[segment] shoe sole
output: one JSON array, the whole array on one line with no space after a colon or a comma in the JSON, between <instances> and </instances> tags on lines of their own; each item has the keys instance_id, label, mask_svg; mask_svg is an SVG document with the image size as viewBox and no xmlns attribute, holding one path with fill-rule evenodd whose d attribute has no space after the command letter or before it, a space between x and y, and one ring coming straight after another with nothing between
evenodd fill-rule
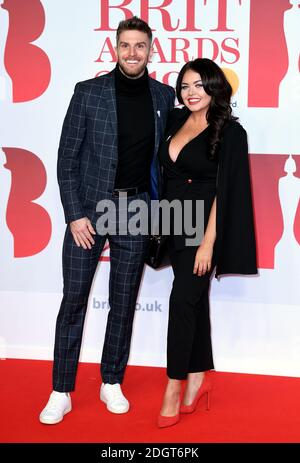
<instances>
[{"instance_id":1,"label":"shoe sole","mask_svg":"<svg viewBox=\"0 0 300 463\"><path fill-rule=\"evenodd\" d=\"M55 420L51 420L43 419L40 415L39 420L42 424L50 424L48 425L56 424L60 423L63 420L64 416L72 410L72 406L69 407L69 408L64 411L63 416L59 419Z\"/></svg>"},{"instance_id":2,"label":"shoe sole","mask_svg":"<svg viewBox=\"0 0 300 463\"><path fill-rule=\"evenodd\" d=\"M120 411L110 407L109 406L107 403L106 398L105 400L101 393L100 392L100 399L106 406L107 410L111 412L111 413L118 414L124 414L128 412L130 407L128 403L128 407L124 410Z\"/></svg>"}]
</instances>

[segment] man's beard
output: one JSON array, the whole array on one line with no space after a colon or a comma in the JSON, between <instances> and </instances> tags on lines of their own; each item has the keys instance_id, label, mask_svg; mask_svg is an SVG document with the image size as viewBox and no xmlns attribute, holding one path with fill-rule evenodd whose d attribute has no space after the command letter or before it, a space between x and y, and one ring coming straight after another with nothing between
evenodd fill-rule
<instances>
[{"instance_id":1,"label":"man's beard","mask_svg":"<svg viewBox=\"0 0 300 463\"><path fill-rule=\"evenodd\" d=\"M124 68L122 64L119 62L118 61L118 65L121 70L125 76L129 77L130 78L136 78L142 75L144 72L146 68L146 64L142 66L141 66L135 71L130 72L130 69L128 72L128 69Z\"/></svg>"}]
</instances>

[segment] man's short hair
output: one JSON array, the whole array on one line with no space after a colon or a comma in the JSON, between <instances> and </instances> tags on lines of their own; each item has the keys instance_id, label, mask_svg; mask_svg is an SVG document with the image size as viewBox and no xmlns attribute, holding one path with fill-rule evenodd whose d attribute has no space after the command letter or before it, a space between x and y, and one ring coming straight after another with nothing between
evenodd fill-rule
<instances>
[{"instance_id":1,"label":"man's short hair","mask_svg":"<svg viewBox=\"0 0 300 463\"><path fill-rule=\"evenodd\" d=\"M152 40L152 31L148 24L143 20L136 16L131 17L131 18L121 21L118 26L116 34L116 40L118 45L120 35L123 31L132 30L137 30L146 33L150 41L151 44Z\"/></svg>"}]
</instances>

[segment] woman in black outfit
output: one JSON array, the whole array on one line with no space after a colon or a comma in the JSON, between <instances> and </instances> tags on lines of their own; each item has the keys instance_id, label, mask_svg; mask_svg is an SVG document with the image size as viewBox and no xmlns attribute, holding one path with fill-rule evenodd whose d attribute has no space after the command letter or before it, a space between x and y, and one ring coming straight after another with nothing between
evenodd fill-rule
<instances>
[{"instance_id":1,"label":"woman in black outfit","mask_svg":"<svg viewBox=\"0 0 300 463\"><path fill-rule=\"evenodd\" d=\"M177 199L185 207L184 200L191 200L193 226L196 222L197 206L196 199L204 202L204 235L197 245L187 243L187 232L177 236L172 218L171 223L171 235L169 239L169 249L174 278L170 301L167 348L167 371L168 381L158 422L160 428L178 423L180 413L192 413L202 395L207 394L207 407L212 384L204 372L214 368L212 350L208 295L211 275L216 266L216 278L223 274L257 274L255 242L246 132L231 114L230 99L233 92L223 72L212 60L202 58L186 63L180 71L176 86L178 101L185 106L181 109L174 109L170 116L169 125L159 155L164 172L165 182L164 198L170 201ZM187 379L184 397L181 403L181 382Z\"/></svg>"}]
</instances>

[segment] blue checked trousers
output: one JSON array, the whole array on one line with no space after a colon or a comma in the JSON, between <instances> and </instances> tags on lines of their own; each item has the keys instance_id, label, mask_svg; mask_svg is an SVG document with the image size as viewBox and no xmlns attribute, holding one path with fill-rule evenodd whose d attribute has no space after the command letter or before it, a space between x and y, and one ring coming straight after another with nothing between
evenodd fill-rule
<instances>
[{"instance_id":1,"label":"blue checked trousers","mask_svg":"<svg viewBox=\"0 0 300 463\"><path fill-rule=\"evenodd\" d=\"M109 239L110 249L110 259L109 302L110 308L108 316L101 362L101 374L103 383L122 383L129 355L132 327L136 302L144 265L144 258L149 239L149 235L120 235L94 236L95 242L91 250L76 246L68 225L65 235L63 250L63 274L64 284L62 301L56 324L53 372L53 389L60 392L69 392L74 390L84 324L90 290L99 259L106 240ZM140 195L145 197L145 193Z\"/></svg>"}]
</instances>

